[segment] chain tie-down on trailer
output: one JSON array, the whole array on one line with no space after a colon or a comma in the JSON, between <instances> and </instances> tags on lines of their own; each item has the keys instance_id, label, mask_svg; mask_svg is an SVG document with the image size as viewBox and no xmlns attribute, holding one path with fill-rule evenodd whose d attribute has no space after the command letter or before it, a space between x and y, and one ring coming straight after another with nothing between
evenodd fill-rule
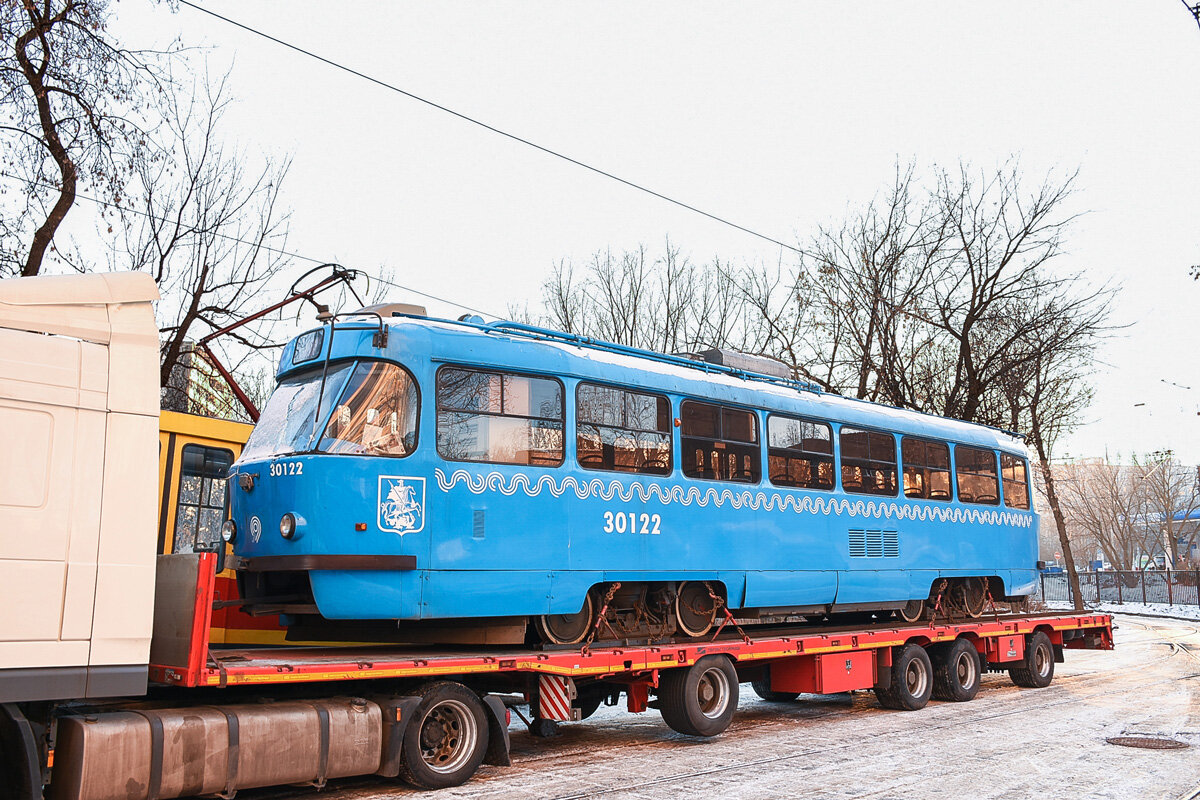
<instances>
[{"instance_id":1,"label":"chain tie-down on trailer","mask_svg":"<svg viewBox=\"0 0 1200 800\"><path fill-rule=\"evenodd\" d=\"M995 621L999 623L999 611L995 604L993 596L990 590L989 579L985 577L983 578L984 586L984 591L988 607L992 611Z\"/></svg>"},{"instance_id":2,"label":"chain tie-down on trailer","mask_svg":"<svg viewBox=\"0 0 1200 800\"><path fill-rule=\"evenodd\" d=\"M599 631L602 624L606 627L615 639L620 638L608 622L606 617L609 606L615 594L622 584L618 582L614 582L607 591L603 600L595 622L591 630L581 646L581 654L585 656L590 655L590 647Z\"/></svg>"},{"instance_id":3,"label":"chain tie-down on trailer","mask_svg":"<svg viewBox=\"0 0 1200 800\"><path fill-rule=\"evenodd\" d=\"M936 627L938 613L941 608L943 598L948 586L948 581L943 578L939 582L935 591L937 592L934 606L930 616L930 622L929 626L931 629ZM949 613L946 614L947 620L951 619Z\"/></svg>"},{"instance_id":4,"label":"chain tie-down on trailer","mask_svg":"<svg viewBox=\"0 0 1200 800\"><path fill-rule=\"evenodd\" d=\"M715 605L714 610L719 609L724 610L724 618L713 635L711 641L715 641L725 626L731 622L746 644L754 644L751 639L737 622L722 597L717 594L709 581L704 584Z\"/></svg>"}]
</instances>

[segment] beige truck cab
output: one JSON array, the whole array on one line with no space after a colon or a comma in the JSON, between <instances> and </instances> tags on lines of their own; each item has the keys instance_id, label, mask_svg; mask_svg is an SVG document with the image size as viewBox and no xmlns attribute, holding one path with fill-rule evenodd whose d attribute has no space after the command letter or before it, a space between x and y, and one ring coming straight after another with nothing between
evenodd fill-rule
<instances>
[{"instance_id":1,"label":"beige truck cab","mask_svg":"<svg viewBox=\"0 0 1200 800\"><path fill-rule=\"evenodd\" d=\"M145 273L5 279L0 285L0 609L0 702L138 694L145 691L152 622L155 577L157 476L155 472L158 423L157 330L150 303L159 297L155 282Z\"/></svg>"}]
</instances>

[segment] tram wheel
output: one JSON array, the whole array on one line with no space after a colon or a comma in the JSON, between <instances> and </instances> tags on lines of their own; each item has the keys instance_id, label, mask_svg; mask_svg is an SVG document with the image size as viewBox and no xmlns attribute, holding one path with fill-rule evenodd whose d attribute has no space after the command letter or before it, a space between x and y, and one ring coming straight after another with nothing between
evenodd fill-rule
<instances>
[{"instance_id":1,"label":"tram wheel","mask_svg":"<svg viewBox=\"0 0 1200 800\"><path fill-rule=\"evenodd\" d=\"M594 602L590 591L585 597L582 609L572 614L558 615L542 615L534 619L534 626L540 641L552 644L576 644L585 638L595 620Z\"/></svg>"},{"instance_id":2,"label":"tram wheel","mask_svg":"<svg viewBox=\"0 0 1200 800\"><path fill-rule=\"evenodd\" d=\"M684 582L679 585L676 595L675 606L676 621L681 632L690 637L702 636L711 629L715 621L719 605L711 596L707 585L702 582Z\"/></svg>"},{"instance_id":3,"label":"tram wheel","mask_svg":"<svg viewBox=\"0 0 1200 800\"><path fill-rule=\"evenodd\" d=\"M924 615L926 610L926 602L921 598L920 600L911 600L902 608L897 610L897 613L904 622L913 623L920 621Z\"/></svg>"},{"instance_id":4,"label":"tram wheel","mask_svg":"<svg viewBox=\"0 0 1200 800\"><path fill-rule=\"evenodd\" d=\"M963 580L965 586L964 597L964 604L967 615L974 619L981 617L984 611L986 603L986 584L984 579L979 577L970 577Z\"/></svg>"},{"instance_id":5,"label":"tram wheel","mask_svg":"<svg viewBox=\"0 0 1200 800\"><path fill-rule=\"evenodd\" d=\"M790 702L795 701L799 693L775 691L770 690L770 680L757 680L752 682L752 689L760 698L768 702L779 703Z\"/></svg>"},{"instance_id":6,"label":"tram wheel","mask_svg":"<svg viewBox=\"0 0 1200 800\"><path fill-rule=\"evenodd\" d=\"M731 722L738 703L738 679L731 658L716 654L702 657L690 667L666 670L661 673L658 695L663 719L676 732L695 736L714 736L724 731Z\"/></svg>"},{"instance_id":7,"label":"tram wheel","mask_svg":"<svg viewBox=\"0 0 1200 800\"><path fill-rule=\"evenodd\" d=\"M981 617L986 603L985 585L982 578L974 577L954 579L950 591L950 600L956 612L960 612L973 619Z\"/></svg>"},{"instance_id":8,"label":"tram wheel","mask_svg":"<svg viewBox=\"0 0 1200 800\"><path fill-rule=\"evenodd\" d=\"M420 692L421 700L404 734L401 753L400 776L410 784L422 789L439 789L461 785L472 777L482 762L488 746L488 728L485 707L476 694L460 684L446 681L427 683Z\"/></svg>"},{"instance_id":9,"label":"tram wheel","mask_svg":"<svg viewBox=\"0 0 1200 800\"><path fill-rule=\"evenodd\" d=\"M928 704L932 691L932 666L929 656L922 646L915 644L908 644L894 651L890 685L886 688L875 687L876 698L884 708L903 710L917 710Z\"/></svg>"},{"instance_id":10,"label":"tram wheel","mask_svg":"<svg viewBox=\"0 0 1200 800\"><path fill-rule=\"evenodd\" d=\"M930 647L931 660L933 664L933 690L932 695L934 699L958 702L964 702L974 699L980 689L981 665L979 653L972 643L966 639L961 638Z\"/></svg>"},{"instance_id":11,"label":"tram wheel","mask_svg":"<svg viewBox=\"0 0 1200 800\"><path fill-rule=\"evenodd\" d=\"M1027 639L1025 656L1023 660L1009 670L1011 680L1017 686L1029 688L1044 688L1052 682L1054 674L1054 651L1049 638L1043 631L1037 631Z\"/></svg>"}]
</instances>

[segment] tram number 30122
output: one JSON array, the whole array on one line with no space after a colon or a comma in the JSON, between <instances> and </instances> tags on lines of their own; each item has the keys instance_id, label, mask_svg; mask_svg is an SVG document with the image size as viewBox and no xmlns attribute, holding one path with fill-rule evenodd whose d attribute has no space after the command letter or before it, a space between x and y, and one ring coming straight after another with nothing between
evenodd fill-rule
<instances>
[{"instance_id":1,"label":"tram number 30122","mask_svg":"<svg viewBox=\"0 0 1200 800\"><path fill-rule=\"evenodd\" d=\"M603 532L621 534L637 534L656 535L660 534L661 516L656 514L604 511L603 516L604 521Z\"/></svg>"},{"instance_id":2,"label":"tram number 30122","mask_svg":"<svg viewBox=\"0 0 1200 800\"><path fill-rule=\"evenodd\" d=\"M302 475L303 463L294 461L286 461L284 462L274 462L270 464L269 473L271 477Z\"/></svg>"}]
</instances>

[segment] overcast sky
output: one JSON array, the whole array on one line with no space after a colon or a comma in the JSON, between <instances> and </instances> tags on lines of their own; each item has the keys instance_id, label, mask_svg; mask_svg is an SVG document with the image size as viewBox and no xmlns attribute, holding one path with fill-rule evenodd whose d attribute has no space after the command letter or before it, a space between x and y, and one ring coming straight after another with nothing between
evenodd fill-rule
<instances>
[{"instance_id":1,"label":"overcast sky","mask_svg":"<svg viewBox=\"0 0 1200 800\"><path fill-rule=\"evenodd\" d=\"M1073 211L1087 212L1072 229L1059 268L1122 284L1114 320L1130 325L1106 347L1089 424L1062 447L1059 455L1114 457L1172 447L1185 462L1200 463L1200 283L1189 280L1188 267L1200 262L1200 147L1200 29L1179 0L973 3L573 3L203 2L207 8L494 125L789 243L805 240L821 224L833 224L886 188L898 160L925 169L964 161L989 170L1015 155L1030 178L1081 169ZM293 157L284 200L293 210L289 250L373 272L388 267L399 283L494 314L537 299L539 286L559 259L582 261L599 249L660 248L667 237L695 261L794 263L790 252L519 145L183 6L176 13L146 0L121 0L113 33L132 45L182 37L187 44L207 44L213 70L234 63L226 136L253 154ZM395 300L423 302L435 314L457 317L461 309L398 292Z\"/></svg>"}]
</instances>

